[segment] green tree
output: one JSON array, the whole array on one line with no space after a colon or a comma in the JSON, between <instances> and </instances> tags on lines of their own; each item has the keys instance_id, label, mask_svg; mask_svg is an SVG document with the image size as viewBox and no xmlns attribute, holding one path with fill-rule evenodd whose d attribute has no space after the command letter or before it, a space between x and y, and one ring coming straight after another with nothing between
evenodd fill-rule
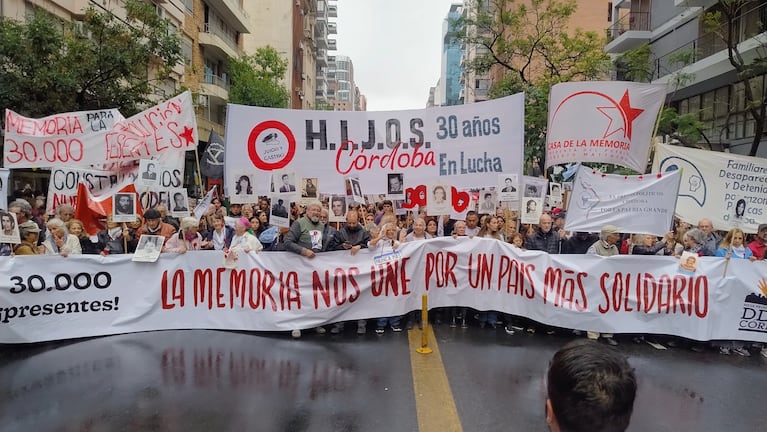
<instances>
[{"instance_id":1,"label":"green tree","mask_svg":"<svg viewBox=\"0 0 767 432\"><path fill-rule=\"evenodd\" d=\"M0 18L0 107L9 108L27 116L38 117L61 112L110 108L118 108L126 116L136 113L152 102L152 83L167 78L173 67L182 61L179 36L170 30L168 22L158 16L148 3L137 0L125 0L126 16L120 19L106 11L88 8L81 23L65 22L42 11L37 11L22 22L7 18Z\"/></svg>"},{"instance_id":2,"label":"green tree","mask_svg":"<svg viewBox=\"0 0 767 432\"><path fill-rule=\"evenodd\" d=\"M755 157L765 133L765 120L767 120L767 92L755 85L755 79L767 73L767 39L764 35L766 23L762 19L765 12L764 1L748 0L720 0L717 5L704 14L703 21L707 33L713 35L723 42L726 48L728 59L744 86L745 110L754 121L755 134L748 154ZM755 37L759 38L755 57L746 57L739 47L740 42Z\"/></svg>"},{"instance_id":3,"label":"green tree","mask_svg":"<svg viewBox=\"0 0 767 432\"><path fill-rule=\"evenodd\" d=\"M559 82L596 79L605 76L610 64L609 56L604 52L605 38L596 32L577 29L571 31L570 20L576 10L577 4L576 0L530 0L522 3L512 0L474 0L470 6L471 10L456 22L456 30L451 36L466 45L478 46L480 54L473 60L464 64L465 69L483 73L494 67L505 71L502 79L493 83L488 93L490 98L497 98L524 91L526 95L525 116L526 127L525 142L525 156L527 160L537 157L543 160L548 110L548 94L551 86Z\"/></svg>"},{"instance_id":4,"label":"green tree","mask_svg":"<svg viewBox=\"0 0 767 432\"><path fill-rule=\"evenodd\" d=\"M287 70L288 64L272 46L259 47L253 55L243 55L230 61L229 71L232 83L229 93L229 99L231 103L255 106L281 108L286 108L290 100L290 92L280 83Z\"/></svg>"}]
</instances>

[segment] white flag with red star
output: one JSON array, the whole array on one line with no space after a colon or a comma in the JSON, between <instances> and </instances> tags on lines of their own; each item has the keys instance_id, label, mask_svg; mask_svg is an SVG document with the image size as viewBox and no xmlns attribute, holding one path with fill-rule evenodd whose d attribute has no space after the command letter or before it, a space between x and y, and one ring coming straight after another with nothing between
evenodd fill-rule
<instances>
[{"instance_id":1,"label":"white flag with red star","mask_svg":"<svg viewBox=\"0 0 767 432\"><path fill-rule=\"evenodd\" d=\"M546 167L573 162L592 162L616 164L630 168L640 173L646 172L653 130L658 113L664 101L666 93L664 85L611 81L600 81L560 83L552 87L549 99L549 110L546 146Z\"/></svg>"}]
</instances>

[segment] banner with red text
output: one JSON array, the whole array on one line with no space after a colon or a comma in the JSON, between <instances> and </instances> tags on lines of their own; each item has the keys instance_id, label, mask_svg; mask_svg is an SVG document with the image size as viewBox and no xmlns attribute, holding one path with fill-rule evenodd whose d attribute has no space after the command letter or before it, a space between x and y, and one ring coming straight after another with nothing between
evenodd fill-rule
<instances>
[{"instance_id":1,"label":"banner with red text","mask_svg":"<svg viewBox=\"0 0 767 432\"><path fill-rule=\"evenodd\" d=\"M652 234L663 236L672 229L680 177L678 172L661 173L650 175L628 176L607 174L581 167L575 179L564 229L571 231L599 232L604 225L614 225L622 232Z\"/></svg>"},{"instance_id":2,"label":"banner with red text","mask_svg":"<svg viewBox=\"0 0 767 432\"><path fill-rule=\"evenodd\" d=\"M656 118L665 99L666 91L665 85L660 85L614 81L585 81L555 84L550 90L548 124L546 142L546 166L577 162L595 162L615 164L628 167L640 173L646 172L652 134Z\"/></svg>"},{"instance_id":3,"label":"banner with red text","mask_svg":"<svg viewBox=\"0 0 767 432\"><path fill-rule=\"evenodd\" d=\"M256 172L254 182L256 194L267 194L271 171L276 170L287 173L300 173L300 177L318 179L322 194L345 194L344 178L359 178L361 189L366 194L387 194L387 173L401 173L405 193L414 200L412 206L426 206L426 186L434 182L448 183L459 189L494 185L497 173L522 173L524 99L522 94L476 104L403 111L372 112L318 111L273 109L229 104L227 111L225 178L227 189L231 194L242 173ZM452 193L453 207L468 205L470 197ZM285 190L298 190L294 184L284 185Z\"/></svg>"},{"instance_id":4,"label":"banner with red text","mask_svg":"<svg viewBox=\"0 0 767 432\"><path fill-rule=\"evenodd\" d=\"M659 144L656 148L653 169L660 172L680 171L681 180L676 209L676 213L681 219L694 225L703 217L711 219L716 230L726 230L738 227L747 233L756 233L759 224L767 222L767 160L763 158Z\"/></svg>"},{"instance_id":5,"label":"banner with red text","mask_svg":"<svg viewBox=\"0 0 767 432\"><path fill-rule=\"evenodd\" d=\"M6 110L4 153L4 167L11 168L81 167L88 168L99 165L117 163L150 157L168 152L194 150L198 140L195 114L190 92L188 91L137 114L125 120L117 109L63 113L37 119L24 117L10 110Z\"/></svg>"},{"instance_id":6,"label":"banner with red text","mask_svg":"<svg viewBox=\"0 0 767 432\"><path fill-rule=\"evenodd\" d=\"M421 307L421 294L428 293L430 307L466 306L481 310L495 310L525 317L559 327L615 333L672 334L698 340L749 340L767 342L767 264L731 259L725 276L726 260L702 256L694 273L682 275L678 258L654 256L632 256L550 255L536 251L520 253L505 243L479 238L443 238L403 244L401 258L379 266L372 263L377 251L365 249L352 256L347 251L324 253L310 260L284 251L242 255L237 269L224 268L222 254L210 251L188 252L182 255L163 254L158 263L132 263L130 255L101 257L71 256L14 257L0 261L0 343L22 343L143 331L194 328L269 331L309 328L340 321L399 315Z\"/></svg>"}]
</instances>

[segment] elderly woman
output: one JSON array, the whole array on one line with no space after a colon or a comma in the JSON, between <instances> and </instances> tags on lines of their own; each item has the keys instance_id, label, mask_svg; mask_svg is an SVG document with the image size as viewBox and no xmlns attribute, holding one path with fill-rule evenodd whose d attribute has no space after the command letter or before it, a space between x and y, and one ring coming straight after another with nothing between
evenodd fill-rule
<instances>
[{"instance_id":1,"label":"elderly woman","mask_svg":"<svg viewBox=\"0 0 767 432\"><path fill-rule=\"evenodd\" d=\"M58 218L53 218L48 221L46 225L50 234L47 239L43 241L42 245L44 248L44 254L50 255L54 254L58 254L64 257L71 255L77 255L82 254L81 244L79 238L73 235L68 234L64 222Z\"/></svg>"},{"instance_id":2,"label":"elderly woman","mask_svg":"<svg viewBox=\"0 0 767 432\"><path fill-rule=\"evenodd\" d=\"M83 222L78 219L70 219L65 225L70 235L77 237L80 243L81 250L83 254L99 254L104 249L104 245L92 241L91 239L85 231Z\"/></svg>"},{"instance_id":3,"label":"elderly woman","mask_svg":"<svg viewBox=\"0 0 767 432\"><path fill-rule=\"evenodd\" d=\"M241 218L235 221L235 232L230 244L228 250L233 251L241 251L248 253L252 251L259 252L264 248L258 239L247 231L250 226L250 222L245 218Z\"/></svg>"},{"instance_id":4,"label":"elderly woman","mask_svg":"<svg viewBox=\"0 0 767 432\"><path fill-rule=\"evenodd\" d=\"M14 255L38 255L42 253L42 246L38 247L37 242L40 231L40 229L36 223L32 221L26 221L26 222L19 224L19 228L21 243L15 246L14 251Z\"/></svg>"},{"instance_id":5,"label":"elderly woman","mask_svg":"<svg viewBox=\"0 0 767 432\"><path fill-rule=\"evenodd\" d=\"M683 240L684 252L690 252L699 255L703 256L706 243L706 235L701 229L694 228L687 231L683 236Z\"/></svg>"},{"instance_id":6,"label":"elderly woman","mask_svg":"<svg viewBox=\"0 0 767 432\"><path fill-rule=\"evenodd\" d=\"M165 244L162 252L183 254L189 250L200 250L203 243L202 235L198 232L198 226L199 226L197 218L190 216L181 219L179 232L173 235Z\"/></svg>"},{"instance_id":7,"label":"elderly woman","mask_svg":"<svg viewBox=\"0 0 767 432\"><path fill-rule=\"evenodd\" d=\"M202 246L202 249L211 250L223 250L227 249L234 235L234 228L226 225L222 216L218 215L214 215L211 220L212 222L212 227L205 232L204 239Z\"/></svg>"}]
</instances>

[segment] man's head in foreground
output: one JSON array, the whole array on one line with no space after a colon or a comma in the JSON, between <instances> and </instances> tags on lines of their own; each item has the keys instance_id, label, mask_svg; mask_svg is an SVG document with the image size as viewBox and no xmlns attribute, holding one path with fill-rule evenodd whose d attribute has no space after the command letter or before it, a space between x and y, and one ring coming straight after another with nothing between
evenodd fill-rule
<instances>
[{"instance_id":1,"label":"man's head in foreground","mask_svg":"<svg viewBox=\"0 0 767 432\"><path fill-rule=\"evenodd\" d=\"M624 356L614 349L591 340L578 340L567 344L554 355L549 367L546 378L547 395L546 406L546 420L551 432L622 432L626 430L630 422L637 387L635 374Z\"/></svg>"}]
</instances>

